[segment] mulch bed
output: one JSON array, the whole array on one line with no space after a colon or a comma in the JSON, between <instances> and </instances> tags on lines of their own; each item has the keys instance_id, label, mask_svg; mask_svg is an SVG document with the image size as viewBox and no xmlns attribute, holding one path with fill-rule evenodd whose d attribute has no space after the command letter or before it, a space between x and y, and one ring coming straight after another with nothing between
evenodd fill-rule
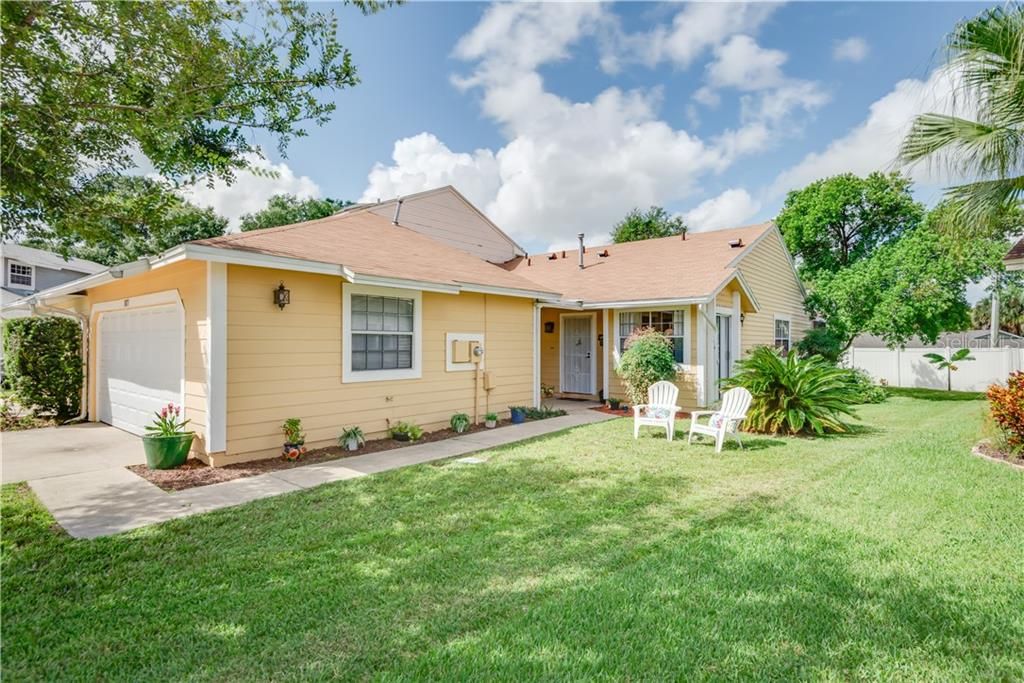
<instances>
[{"instance_id":1,"label":"mulch bed","mask_svg":"<svg viewBox=\"0 0 1024 683\"><path fill-rule=\"evenodd\" d=\"M990 460L999 461L1020 469L1024 469L1024 454L1016 454L1001 450L989 441L985 440L978 443L972 450L973 454Z\"/></svg>"},{"instance_id":2,"label":"mulch bed","mask_svg":"<svg viewBox=\"0 0 1024 683\"><path fill-rule=\"evenodd\" d=\"M367 441L358 451L349 451L337 446L310 450L297 460L287 460L277 457L218 467L211 467L197 459L191 458L179 468L168 470L151 470L145 464L128 466L128 469L166 491L177 491L244 478L266 473L372 453L391 450L424 443L438 441L460 435L450 428L425 433L417 442L399 442L389 438L385 438ZM472 426L461 435L487 430L484 424ZM511 424L510 419L499 420L498 427Z\"/></svg>"},{"instance_id":3,"label":"mulch bed","mask_svg":"<svg viewBox=\"0 0 1024 683\"><path fill-rule=\"evenodd\" d=\"M633 416L633 409L622 409L614 410L606 405L589 408L592 410L601 413L623 417ZM683 411L679 411L676 415L676 419L687 419L690 417L690 413Z\"/></svg>"}]
</instances>

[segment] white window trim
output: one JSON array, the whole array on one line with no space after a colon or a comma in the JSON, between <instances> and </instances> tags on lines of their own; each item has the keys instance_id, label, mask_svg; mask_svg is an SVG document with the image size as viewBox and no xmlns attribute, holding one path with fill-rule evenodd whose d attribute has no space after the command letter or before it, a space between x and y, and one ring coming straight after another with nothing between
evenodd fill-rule
<instances>
[{"instance_id":1,"label":"white window trim","mask_svg":"<svg viewBox=\"0 0 1024 683\"><path fill-rule=\"evenodd\" d=\"M34 265L18 261L13 259L9 259L6 270L7 286L14 289L18 289L35 290L35 267ZM31 281L28 285L21 283L11 283L11 267L15 265L21 266L29 269L29 276Z\"/></svg>"},{"instance_id":2,"label":"white window trim","mask_svg":"<svg viewBox=\"0 0 1024 683\"><path fill-rule=\"evenodd\" d=\"M668 306L647 306L624 309L614 309L614 315L613 328L614 342L610 349L614 362L614 367L617 368L621 359L620 346L621 348L620 321L620 313L635 313L682 310L684 311L684 328L683 332L684 342L684 358L682 363L676 363L677 370L690 370L692 365L691 350L691 329L692 305L670 305ZM606 344L609 342L606 336Z\"/></svg>"},{"instance_id":3,"label":"white window trim","mask_svg":"<svg viewBox=\"0 0 1024 683\"><path fill-rule=\"evenodd\" d=\"M564 313L559 315L559 389L560 393L572 393L576 395L593 395L597 393L596 381L597 339L596 313ZM590 373L590 392L566 392L565 387L565 370L564 341L565 337L564 330L564 320L571 317L590 319L591 344Z\"/></svg>"},{"instance_id":4,"label":"white window trim","mask_svg":"<svg viewBox=\"0 0 1024 683\"><path fill-rule=\"evenodd\" d=\"M372 285L344 284L342 302L343 311L342 322L342 338L343 356L342 383L350 383L416 379L422 378L422 291L384 287ZM365 295L395 297L409 299L414 301L412 364L412 368L352 371L352 348L351 299L352 295ZM388 334L384 330L380 334Z\"/></svg>"},{"instance_id":5,"label":"white window trim","mask_svg":"<svg viewBox=\"0 0 1024 683\"><path fill-rule=\"evenodd\" d=\"M787 322L787 353L792 350L793 346L792 341L792 320L790 315L780 314L775 314L773 317L773 340L772 344L773 348L778 348L777 342L780 338L776 336L776 327L775 323L778 321L783 321Z\"/></svg>"}]
</instances>

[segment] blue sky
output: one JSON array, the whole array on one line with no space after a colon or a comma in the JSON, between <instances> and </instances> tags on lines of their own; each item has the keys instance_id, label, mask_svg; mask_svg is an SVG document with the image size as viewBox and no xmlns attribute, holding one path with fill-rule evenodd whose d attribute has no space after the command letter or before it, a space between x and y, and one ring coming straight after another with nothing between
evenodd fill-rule
<instances>
[{"instance_id":1,"label":"blue sky","mask_svg":"<svg viewBox=\"0 0 1024 683\"><path fill-rule=\"evenodd\" d=\"M946 107L951 84L939 70L941 41L959 19L979 13L985 4L931 3L825 3L688 5L673 3L494 5L479 3L413 3L366 17L351 8L338 7L340 40L351 50L363 83L333 95L339 107L330 123L292 144L283 160L269 144L266 155L280 176L271 180L243 176L236 187L198 188L195 198L232 217L257 208L272 190L361 200L405 194L445 183L453 183L529 250L539 251L570 242L578 231L586 232L590 243L602 242L613 223L632 206L658 204L683 214L694 229L717 229L771 218L787 190L832 173L891 168L902 129L917 112ZM947 179L939 169L913 169L920 199L931 204Z\"/></svg>"}]
</instances>

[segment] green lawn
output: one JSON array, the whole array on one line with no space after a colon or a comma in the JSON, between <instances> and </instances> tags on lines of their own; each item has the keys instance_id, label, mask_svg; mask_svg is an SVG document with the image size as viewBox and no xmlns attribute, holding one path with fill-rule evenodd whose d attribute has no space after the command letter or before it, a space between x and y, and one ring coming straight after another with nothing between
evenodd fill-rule
<instances>
[{"instance_id":1,"label":"green lawn","mask_svg":"<svg viewBox=\"0 0 1024 683\"><path fill-rule=\"evenodd\" d=\"M745 452L670 444L652 432L634 443L629 420L612 421L489 452L486 465L439 464L389 472L90 542L68 540L22 487L4 489L2 578L4 679L247 680L329 678L516 680L544 678L1023 680L1024 676L1024 473L970 456L985 404L899 397L859 409L865 426L856 435L825 439L749 438Z\"/></svg>"}]
</instances>

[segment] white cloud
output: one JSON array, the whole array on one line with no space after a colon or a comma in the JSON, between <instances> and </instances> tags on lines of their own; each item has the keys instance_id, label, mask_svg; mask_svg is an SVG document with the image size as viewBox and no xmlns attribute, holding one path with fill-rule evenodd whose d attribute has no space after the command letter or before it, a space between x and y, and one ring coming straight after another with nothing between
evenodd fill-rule
<instances>
[{"instance_id":1,"label":"white cloud","mask_svg":"<svg viewBox=\"0 0 1024 683\"><path fill-rule=\"evenodd\" d=\"M748 91L755 91L781 86L785 79L782 72L782 66L788 60L788 55L780 50L766 49L759 46L754 39L746 35L735 35L727 42L715 48L715 60L708 65L708 79L711 86L717 88L728 87Z\"/></svg>"},{"instance_id":2,"label":"white cloud","mask_svg":"<svg viewBox=\"0 0 1024 683\"><path fill-rule=\"evenodd\" d=\"M954 94L957 88L957 76L945 69L938 69L932 73L926 81L908 79L898 82L890 92L870 105L868 117L844 136L834 140L825 150L808 154L797 164L779 174L772 186L772 194L779 195L791 189L798 188L818 179L845 172L864 175L876 170L885 171L897 170L896 161L899 147L915 116L928 112L954 112ZM912 179L928 185L948 184L956 177L942 166L921 164L909 169Z\"/></svg>"},{"instance_id":3,"label":"white cloud","mask_svg":"<svg viewBox=\"0 0 1024 683\"><path fill-rule=\"evenodd\" d=\"M714 197L703 202L693 209L683 214L684 218L691 231L700 232L743 225L756 215L761 208L761 204L742 188L731 188Z\"/></svg>"},{"instance_id":4,"label":"white cloud","mask_svg":"<svg viewBox=\"0 0 1024 683\"><path fill-rule=\"evenodd\" d=\"M248 160L258 170L257 174L246 171L238 172L234 182L229 185L217 179L211 187L202 182L184 188L180 193L189 201L199 206L211 207L220 215L229 220L229 230L236 230L242 215L263 209L272 195L288 192L302 198L320 197L320 187L308 176L297 176L287 163L274 164L254 155Z\"/></svg>"},{"instance_id":5,"label":"white cloud","mask_svg":"<svg viewBox=\"0 0 1024 683\"><path fill-rule=\"evenodd\" d=\"M605 240L613 224L633 207L671 204L692 197L704 175L723 171L740 156L765 148L778 133L761 97L791 83L788 79L762 75L776 86L758 94L742 127L707 141L660 118L661 90L657 88L625 91L611 86L588 101L574 102L548 91L538 70L543 64L568 58L573 45L585 39L595 39L607 58L606 69L625 63L671 61L680 67L690 63L698 54L726 42L735 32L753 32L775 9L766 5L688 5L676 14L672 24L645 34L626 35L606 6L585 3L501 4L489 8L476 26L456 44L454 55L470 63L468 71L451 78L457 88L478 90L483 114L498 125L507 142L496 150L454 151L429 132L396 141L391 163L377 165L370 171L364 201L414 192L449 183L455 185L507 232L530 248L573 242L576 232L585 232L589 239ZM714 215L738 215L750 210L752 201L733 192ZM726 220L712 216L708 207L708 222ZM708 102L718 96L709 87Z\"/></svg>"},{"instance_id":6,"label":"white cloud","mask_svg":"<svg viewBox=\"0 0 1024 683\"><path fill-rule=\"evenodd\" d=\"M613 72L624 62L637 62L652 66L662 62L669 62L680 68L687 68L702 54L737 33L754 33L778 9L779 3L756 2L752 3L728 2L698 2L686 4L674 17L670 26L661 25L648 32L625 34L619 29L607 40L602 65L605 70Z\"/></svg>"},{"instance_id":7,"label":"white cloud","mask_svg":"<svg viewBox=\"0 0 1024 683\"><path fill-rule=\"evenodd\" d=\"M857 63L862 62L867 56L869 51L869 47L865 39L861 37L856 36L835 42L833 49L833 58L838 61L847 61Z\"/></svg>"},{"instance_id":8,"label":"white cloud","mask_svg":"<svg viewBox=\"0 0 1024 683\"><path fill-rule=\"evenodd\" d=\"M483 149L477 150L472 154L453 152L434 135L424 132L412 137L401 139L395 142L392 157L393 165L376 164L369 174L367 187L359 201L370 202L416 192L426 189L450 184L457 187L472 203L482 206L493 199L499 184L498 165L492 151Z\"/></svg>"}]
</instances>

